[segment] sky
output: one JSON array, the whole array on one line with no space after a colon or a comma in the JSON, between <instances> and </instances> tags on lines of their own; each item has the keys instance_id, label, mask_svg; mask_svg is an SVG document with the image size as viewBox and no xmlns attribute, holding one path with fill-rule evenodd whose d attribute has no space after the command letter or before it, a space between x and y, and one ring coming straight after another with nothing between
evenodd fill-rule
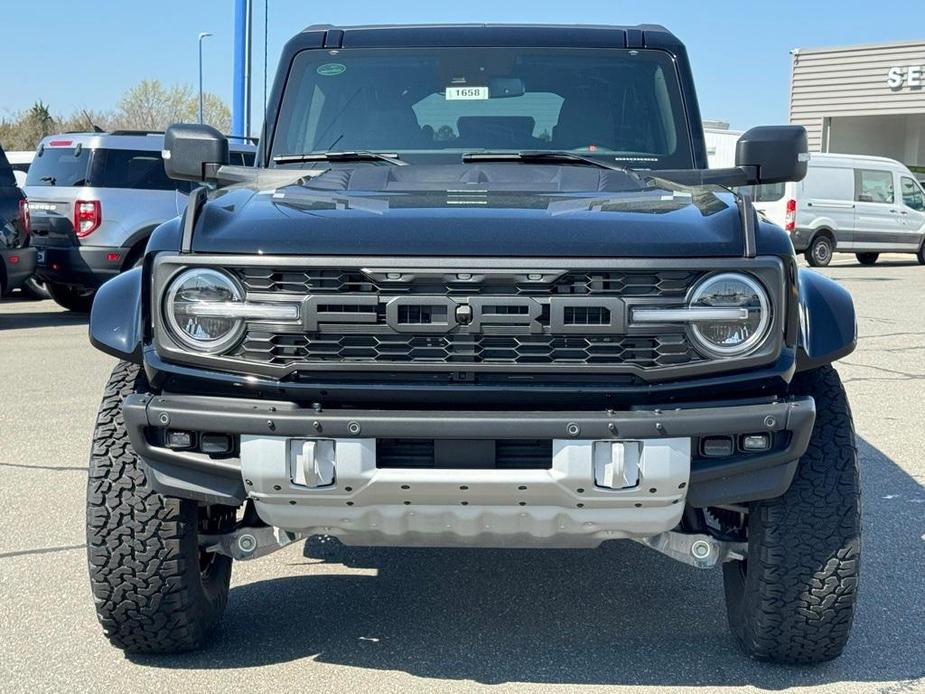
<instances>
[{"instance_id":1,"label":"sky","mask_svg":"<svg viewBox=\"0 0 925 694\"><path fill-rule=\"evenodd\" d=\"M281 49L287 39L308 25L318 23L345 24L476 22L625 24L656 23L665 25L686 43L692 63L703 117L728 121L734 129L786 122L791 49L925 39L925 1L899 0L884 4L849 0L792 0L719 2L595 0L470 0L451 2L384 0L254 0L253 121L255 131L261 125L264 87L264 6L268 2L268 79L271 84ZM112 110L122 93L142 79L198 84L197 39L199 32L214 32L204 43L204 88L232 102L233 0L30 0L0 0L0 20L4 57L0 64L0 117L14 113L41 99L57 114L67 115L80 109Z\"/></svg>"}]
</instances>

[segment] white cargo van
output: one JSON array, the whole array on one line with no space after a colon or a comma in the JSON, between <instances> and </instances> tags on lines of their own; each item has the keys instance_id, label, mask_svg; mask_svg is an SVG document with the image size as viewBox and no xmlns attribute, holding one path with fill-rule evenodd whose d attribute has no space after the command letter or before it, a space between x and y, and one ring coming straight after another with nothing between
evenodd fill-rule
<instances>
[{"instance_id":1,"label":"white cargo van","mask_svg":"<svg viewBox=\"0 0 925 694\"><path fill-rule=\"evenodd\" d=\"M920 263L925 264L925 192L915 176L902 164L889 158L836 154L812 154L804 181L758 186L752 190L757 210L789 232L796 252L805 252L806 260L813 266L828 265L834 252L854 252L860 263L867 265L875 263L880 253L915 253Z\"/></svg>"}]
</instances>

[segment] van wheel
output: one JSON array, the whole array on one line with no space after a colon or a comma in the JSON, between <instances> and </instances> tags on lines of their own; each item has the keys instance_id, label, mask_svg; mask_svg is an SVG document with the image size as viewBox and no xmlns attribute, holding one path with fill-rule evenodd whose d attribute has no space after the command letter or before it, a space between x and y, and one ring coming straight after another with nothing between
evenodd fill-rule
<instances>
[{"instance_id":1,"label":"van wheel","mask_svg":"<svg viewBox=\"0 0 925 694\"><path fill-rule=\"evenodd\" d=\"M869 266L875 264L879 256L879 253L857 253L856 256L860 264Z\"/></svg>"},{"instance_id":2,"label":"van wheel","mask_svg":"<svg viewBox=\"0 0 925 694\"><path fill-rule=\"evenodd\" d=\"M925 265L925 243L924 241L918 252L916 256L919 264Z\"/></svg>"},{"instance_id":3,"label":"van wheel","mask_svg":"<svg viewBox=\"0 0 925 694\"><path fill-rule=\"evenodd\" d=\"M92 305L95 294L95 290L91 289L87 289L49 282L46 286L51 298L62 307L68 310L80 313L89 313Z\"/></svg>"},{"instance_id":4,"label":"van wheel","mask_svg":"<svg viewBox=\"0 0 925 694\"><path fill-rule=\"evenodd\" d=\"M832 241L828 236L815 236L810 246L805 253L806 260L812 267L821 267L828 266L831 261L834 249Z\"/></svg>"}]
</instances>

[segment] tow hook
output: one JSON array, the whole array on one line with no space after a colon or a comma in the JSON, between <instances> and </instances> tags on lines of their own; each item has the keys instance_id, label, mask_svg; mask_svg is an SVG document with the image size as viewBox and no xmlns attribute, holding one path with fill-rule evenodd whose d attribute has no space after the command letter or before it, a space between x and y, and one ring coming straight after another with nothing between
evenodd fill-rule
<instances>
[{"instance_id":1,"label":"tow hook","mask_svg":"<svg viewBox=\"0 0 925 694\"><path fill-rule=\"evenodd\" d=\"M747 543L720 541L706 534L688 534L676 532L665 532L646 538L636 540L665 555L694 567L706 569L711 568L722 562L745 559L747 547Z\"/></svg>"},{"instance_id":2,"label":"tow hook","mask_svg":"<svg viewBox=\"0 0 925 694\"><path fill-rule=\"evenodd\" d=\"M204 551L220 554L231 557L236 560L249 560L265 556L303 538L303 534L266 526L261 527L246 527L240 528L230 533L215 535L200 534L199 539L200 546Z\"/></svg>"}]
</instances>

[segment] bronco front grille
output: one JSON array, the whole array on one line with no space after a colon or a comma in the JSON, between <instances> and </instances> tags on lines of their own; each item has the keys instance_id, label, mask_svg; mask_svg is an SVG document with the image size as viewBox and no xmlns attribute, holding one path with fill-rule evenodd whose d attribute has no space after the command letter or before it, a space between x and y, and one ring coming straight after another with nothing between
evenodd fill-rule
<instances>
[{"instance_id":1,"label":"bronco front grille","mask_svg":"<svg viewBox=\"0 0 925 694\"><path fill-rule=\"evenodd\" d=\"M223 354L193 354L177 345L163 325L154 324L158 353L172 361L279 379L315 378L322 374L355 380L367 374L392 381L410 377L458 382L497 378L532 379L580 374L627 375L647 381L665 380L689 373L715 373L772 361L779 354L782 334L782 268L777 258L737 259L665 259L485 258L241 256L196 254L157 258L153 299L159 303L176 273L193 265L212 267L234 275L252 306L279 304L297 307L290 318L247 318L238 343ZM696 284L713 272L748 271L770 290L773 337L757 352L737 359L717 359L696 348L690 326L679 320L659 324L634 321L634 312L641 307L683 308Z\"/></svg>"},{"instance_id":2,"label":"bronco front grille","mask_svg":"<svg viewBox=\"0 0 925 694\"><path fill-rule=\"evenodd\" d=\"M252 323L232 357L246 361L280 367L316 363L332 364L511 365L632 365L643 369L687 364L701 360L681 328L667 334L628 335L626 329L626 300L681 300L703 273L692 271L592 271L455 273L451 272L372 272L348 269L257 268L245 267L235 271L249 297L302 300L302 325L296 330Z\"/></svg>"}]
</instances>

